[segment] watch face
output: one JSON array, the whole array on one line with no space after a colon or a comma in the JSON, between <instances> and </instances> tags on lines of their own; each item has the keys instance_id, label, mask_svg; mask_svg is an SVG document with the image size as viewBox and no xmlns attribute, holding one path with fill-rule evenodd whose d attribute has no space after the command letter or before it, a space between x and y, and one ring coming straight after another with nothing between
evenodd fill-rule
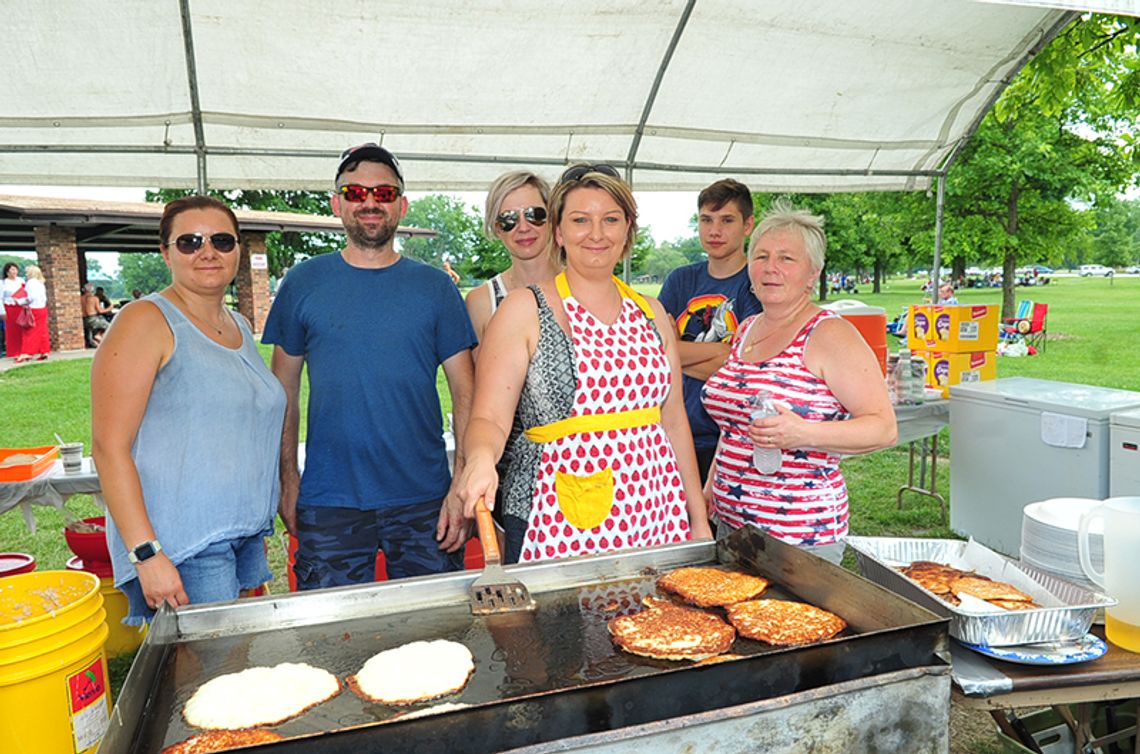
<instances>
[{"instance_id":1,"label":"watch face","mask_svg":"<svg viewBox=\"0 0 1140 754\"><path fill-rule=\"evenodd\" d=\"M146 542L136 547L133 551L136 559L140 562L147 560L157 554L154 546L152 542Z\"/></svg>"}]
</instances>

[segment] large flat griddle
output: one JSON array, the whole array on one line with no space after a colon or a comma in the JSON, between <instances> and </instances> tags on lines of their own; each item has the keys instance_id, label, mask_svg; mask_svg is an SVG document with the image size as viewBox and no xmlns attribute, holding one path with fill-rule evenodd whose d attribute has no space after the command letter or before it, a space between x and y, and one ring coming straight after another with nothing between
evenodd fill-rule
<instances>
[{"instance_id":1,"label":"large flat griddle","mask_svg":"<svg viewBox=\"0 0 1140 754\"><path fill-rule=\"evenodd\" d=\"M467 599L474 572L188 608L158 616L124 686L101 751L149 754L195 733L180 718L185 701L202 683L220 674L286 661L304 662L329 670L343 680L377 652L416 640L447 639L464 643L475 656L476 672L462 693L440 700L472 705L450 713L401 721L401 709L365 702L346 689L339 696L273 728L288 740L255 749L276 752L442 751L487 752L535 745L720 709L876 675L947 664L947 622L859 576L749 529L718 543L686 543L627 553L511 568L526 583L539 606L535 612L473 617ZM682 565L728 563L773 580L770 596L800 599L840 614L850 627L832 641L803 647L779 648L739 638L732 650L744 659L705 665L651 660L623 653L612 645L605 623L615 615L636 610L641 598L654 592L655 576Z\"/></svg>"}]
</instances>

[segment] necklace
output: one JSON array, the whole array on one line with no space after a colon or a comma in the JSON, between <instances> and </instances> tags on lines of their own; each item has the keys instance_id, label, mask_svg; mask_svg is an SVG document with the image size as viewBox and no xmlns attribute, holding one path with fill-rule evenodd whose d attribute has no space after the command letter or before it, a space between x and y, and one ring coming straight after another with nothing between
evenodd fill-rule
<instances>
[{"instance_id":1,"label":"necklace","mask_svg":"<svg viewBox=\"0 0 1140 754\"><path fill-rule=\"evenodd\" d=\"M186 301L180 293L175 292L182 303L182 310L195 321L209 329L214 331L219 336L223 334L225 319L225 313L222 314L222 326L215 325L203 319L193 312Z\"/></svg>"}]
</instances>

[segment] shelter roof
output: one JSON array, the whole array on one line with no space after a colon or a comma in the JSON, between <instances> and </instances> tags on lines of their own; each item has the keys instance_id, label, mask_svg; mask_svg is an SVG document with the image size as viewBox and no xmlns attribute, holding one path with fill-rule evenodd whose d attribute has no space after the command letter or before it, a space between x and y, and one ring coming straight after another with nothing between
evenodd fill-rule
<instances>
[{"instance_id":1,"label":"shelter roof","mask_svg":"<svg viewBox=\"0 0 1140 754\"><path fill-rule=\"evenodd\" d=\"M157 251L157 231L164 205L160 203L132 202L0 195L0 251L35 251L34 227L50 224L75 228L78 246L81 251ZM344 233L343 227L338 217L283 212L234 210L243 231L269 232L287 230L301 232ZM397 230L400 236L435 236L436 231L402 226Z\"/></svg>"}]
</instances>

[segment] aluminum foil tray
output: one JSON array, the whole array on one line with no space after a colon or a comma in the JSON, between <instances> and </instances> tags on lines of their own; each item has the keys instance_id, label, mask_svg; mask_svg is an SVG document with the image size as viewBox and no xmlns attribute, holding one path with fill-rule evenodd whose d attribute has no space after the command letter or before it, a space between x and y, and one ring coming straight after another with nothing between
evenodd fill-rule
<instances>
[{"instance_id":1,"label":"aluminum foil tray","mask_svg":"<svg viewBox=\"0 0 1140 754\"><path fill-rule=\"evenodd\" d=\"M848 537L845 542L854 550L862 575L939 615L950 618L949 634L953 637L967 643L991 646L1003 646L1078 639L1087 633L1099 608L1115 605L1117 601L1102 593L1091 591L1027 564L1010 560L976 542L942 539ZM1043 608L987 614L967 613L949 604L895 569L917 560L928 560L968 570L1008 583L1030 594Z\"/></svg>"}]
</instances>

